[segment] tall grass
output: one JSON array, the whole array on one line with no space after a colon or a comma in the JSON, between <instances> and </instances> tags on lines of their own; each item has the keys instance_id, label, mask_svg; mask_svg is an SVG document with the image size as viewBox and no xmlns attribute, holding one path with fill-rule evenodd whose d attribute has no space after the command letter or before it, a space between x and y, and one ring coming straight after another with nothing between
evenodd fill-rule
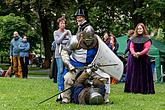
<instances>
[{"instance_id":1,"label":"tall grass","mask_svg":"<svg viewBox=\"0 0 165 110\"><path fill-rule=\"evenodd\" d=\"M57 87L53 82L53 81L47 78L31 78L27 79L7 78L0 78L0 110L165 110L165 84L155 84L155 86L156 94L152 95L132 94L123 93L124 83L117 84L115 85L111 85L111 89L110 100L114 102L114 104L110 105L93 105L95 106L87 105L66 104L65 105L55 102L56 97L49 100L42 104L38 105L39 102L44 100L57 93Z\"/></svg>"}]
</instances>

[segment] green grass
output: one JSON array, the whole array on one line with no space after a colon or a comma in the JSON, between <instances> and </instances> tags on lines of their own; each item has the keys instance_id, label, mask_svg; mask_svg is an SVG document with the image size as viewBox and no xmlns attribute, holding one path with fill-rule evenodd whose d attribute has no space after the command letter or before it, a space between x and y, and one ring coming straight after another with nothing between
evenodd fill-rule
<instances>
[{"instance_id":1,"label":"green grass","mask_svg":"<svg viewBox=\"0 0 165 110\"><path fill-rule=\"evenodd\" d=\"M156 84L155 86L156 94L152 95L132 94L128 94L123 92L124 84L122 83L114 85L111 85L111 91L110 100L114 102L114 104L110 105L96 105L92 106L86 105L81 105L71 104L63 105L59 103L55 102L56 97L40 105L37 104L41 101L42 101L58 92L57 89L56 85L49 79L38 78L30 79L5 78L0 78L0 110L165 110L165 83L161 84Z\"/></svg>"}]
</instances>

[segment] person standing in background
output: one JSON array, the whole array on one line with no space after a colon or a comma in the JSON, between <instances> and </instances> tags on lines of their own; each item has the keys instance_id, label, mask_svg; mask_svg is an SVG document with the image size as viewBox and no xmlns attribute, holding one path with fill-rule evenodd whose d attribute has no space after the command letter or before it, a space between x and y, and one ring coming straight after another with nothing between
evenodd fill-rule
<instances>
[{"instance_id":1,"label":"person standing in background","mask_svg":"<svg viewBox=\"0 0 165 110\"><path fill-rule=\"evenodd\" d=\"M57 65L57 79L58 89L59 91L63 91L64 89L64 82L63 67L64 67L63 62L61 56L61 52L64 47L65 47L69 40L71 36L71 31L66 29L65 28L66 19L63 17L61 17L57 19L57 21L59 28L58 30L54 31L54 40L56 44L55 53L55 57Z\"/></svg>"},{"instance_id":2,"label":"person standing in background","mask_svg":"<svg viewBox=\"0 0 165 110\"><path fill-rule=\"evenodd\" d=\"M53 82L56 83L57 83L57 66L55 56L56 43L57 42L53 41L51 47L51 51L53 52L51 66L51 71L49 77L52 78L53 78Z\"/></svg>"},{"instance_id":3,"label":"person standing in background","mask_svg":"<svg viewBox=\"0 0 165 110\"><path fill-rule=\"evenodd\" d=\"M129 52L128 56L130 53L130 49L131 37L133 36L134 32L134 30L128 30L128 36L127 43L127 47L122 55L123 58L125 58L125 56L127 53L128 52Z\"/></svg>"},{"instance_id":4,"label":"person standing in background","mask_svg":"<svg viewBox=\"0 0 165 110\"><path fill-rule=\"evenodd\" d=\"M135 29L133 38L131 39L130 50L131 54L128 58L127 65L127 75L126 79L124 92L131 93L151 94L153 94L155 93L153 79L152 71L151 67L150 58L148 55L148 51L150 50L151 42L151 41L149 38L148 33L144 24L143 23L139 23L136 27Z\"/></svg>"},{"instance_id":5,"label":"person standing in background","mask_svg":"<svg viewBox=\"0 0 165 110\"><path fill-rule=\"evenodd\" d=\"M117 55L117 51L119 47L119 45L117 41L115 36L112 34L110 37L110 45L107 46Z\"/></svg>"},{"instance_id":6,"label":"person standing in background","mask_svg":"<svg viewBox=\"0 0 165 110\"><path fill-rule=\"evenodd\" d=\"M128 34L126 35L128 35L127 42L127 47L122 55L122 58L126 60L128 59L125 59L125 55L126 55L128 51L128 58L130 55L130 47L131 39L134 33L134 30L128 30ZM127 60L125 64L124 62L125 66L124 67L124 72L123 77L124 75L124 81L125 81L127 74L126 75L127 71L126 72L127 68L126 70L127 66Z\"/></svg>"},{"instance_id":7,"label":"person standing in background","mask_svg":"<svg viewBox=\"0 0 165 110\"><path fill-rule=\"evenodd\" d=\"M107 46L110 45L110 40L109 33L108 32L104 32L103 39L104 42Z\"/></svg>"},{"instance_id":8,"label":"person standing in background","mask_svg":"<svg viewBox=\"0 0 165 110\"><path fill-rule=\"evenodd\" d=\"M119 47L119 45L117 41L115 36L112 34L111 34L110 38L110 42L108 46L118 57L117 52L117 51ZM118 82L115 78L111 77L111 82L112 84L116 84Z\"/></svg>"},{"instance_id":9,"label":"person standing in background","mask_svg":"<svg viewBox=\"0 0 165 110\"><path fill-rule=\"evenodd\" d=\"M20 37L18 32L16 30L13 34L14 38L11 40L10 45L10 58L12 62L12 66L14 67L12 67L15 74L15 77L22 78L22 72L20 60L20 52L19 45L22 41L22 38Z\"/></svg>"},{"instance_id":10,"label":"person standing in background","mask_svg":"<svg viewBox=\"0 0 165 110\"><path fill-rule=\"evenodd\" d=\"M27 78L28 76L28 71L29 57L29 53L30 45L28 41L27 43L27 36L24 35L22 41L19 46L20 52L20 60L23 74L22 78Z\"/></svg>"}]
</instances>

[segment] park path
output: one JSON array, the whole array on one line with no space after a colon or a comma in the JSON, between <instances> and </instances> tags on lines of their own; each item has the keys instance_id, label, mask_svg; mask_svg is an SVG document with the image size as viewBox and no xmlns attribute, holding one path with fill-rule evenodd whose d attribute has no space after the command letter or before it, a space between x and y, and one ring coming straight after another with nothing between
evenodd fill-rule
<instances>
[{"instance_id":1,"label":"park path","mask_svg":"<svg viewBox=\"0 0 165 110\"><path fill-rule=\"evenodd\" d=\"M50 71L50 69L44 69L46 70L40 69L42 70L29 70L29 73L36 73L34 72L38 73L36 72L41 73L45 73L42 75L28 75L28 78L49 78L49 75L48 75ZM48 74L45 74L46 73Z\"/></svg>"}]
</instances>

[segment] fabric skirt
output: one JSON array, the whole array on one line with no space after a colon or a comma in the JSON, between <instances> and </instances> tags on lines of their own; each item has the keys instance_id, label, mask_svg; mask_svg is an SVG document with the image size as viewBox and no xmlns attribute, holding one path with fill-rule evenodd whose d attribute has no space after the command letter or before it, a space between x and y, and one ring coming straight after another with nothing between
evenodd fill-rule
<instances>
[{"instance_id":1,"label":"fabric skirt","mask_svg":"<svg viewBox=\"0 0 165 110\"><path fill-rule=\"evenodd\" d=\"M140 56L139 58L135 58L133 55L129 55L127 65L127 75L126 79L124 92L136 93L147 94L153 94L155 93L154 86L152 71L150 60L150 57L147 55Z\"/></svg>"}]
</instances>

